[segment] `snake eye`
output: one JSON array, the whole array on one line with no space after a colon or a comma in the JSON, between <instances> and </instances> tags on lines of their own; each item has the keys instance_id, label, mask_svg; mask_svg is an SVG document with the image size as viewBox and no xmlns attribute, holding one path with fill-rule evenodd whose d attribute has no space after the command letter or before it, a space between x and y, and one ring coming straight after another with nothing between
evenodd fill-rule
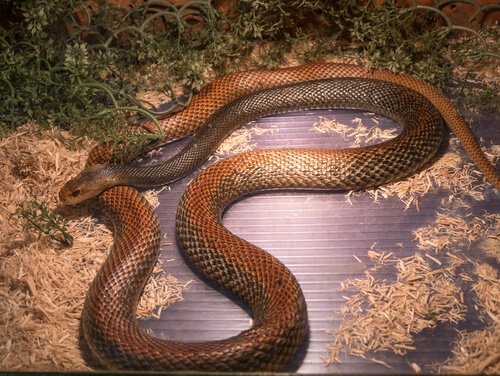
<instances>
[{"instance_id":1,"label":"snake eye","mask_svg":"<svg viewBox=\"0 0 500 376\"><path fill-rule=\"evenodd\" d=\"M74 197L76 197L80 194L80 190L76 190L72 192L71 191L71 195Z\"/></svg>"}]
</instances>

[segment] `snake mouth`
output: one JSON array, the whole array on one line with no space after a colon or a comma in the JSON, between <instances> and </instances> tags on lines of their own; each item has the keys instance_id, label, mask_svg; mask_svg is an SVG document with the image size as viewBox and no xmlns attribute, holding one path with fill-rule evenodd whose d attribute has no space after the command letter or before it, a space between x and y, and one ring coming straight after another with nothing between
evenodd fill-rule
<instances>
[{"instance_id":1,"label":"snake mouth","mask_svg":"<svg viewBox=\"0 0 500 376\"><path fill-rule=\"evenodd\" d=\"M212 344L178 344L150 338L138 329L131 305L148 276L145 271L151 269L157 257L161 237L156 217L135 190L118 187L99 196L100 209L110 214L115 227L115 243L110 255L92 285L82 315L82 329L87 344L102 364L114 368L135 367L158 369L177 365L180 369L195 369L199 371L229 368L238 372L244 366L257 370L278 370L286 364L307 335L307 311L300 287L293 276L289 277L279 262L263 254L260 249L237 237L229 236L220 219L224 204L254 188L279 187L304 188L307 182L313 182L318 189L333 189L338 186L342 189L361 189L363 183L372 186L386 182L404 166L406 171L419 168L417 153L409 144L429 145L427 150L417 149L425 156L441 142L442 125L430 110L424 113L436 121L419 121L427 126L436 125L427 131L404 132L406 153L397 153L393 142L380 153L365 153L363 159L347 153L329 168L322 168L327 152L310 152L317 162L309 163L310 180L298 176L298 163L282 164L283 152L276 156L275 162L264 164L260 154L246 154L238 159L228 160L224 165L228 175L218 172L206 179L197 178L183 197L183 207L177 211L177 235L191 261L215 282L234 292L241 292L242 300L255 304L258 325L252 338L246 330L245 342L217 341ZM97 195L112 186L127 185L123 176L112 178L109 170L99 171L92 166L64 186L59 193L61 202L75 204ZM367 72L361 69L341 66L336 74L351 74L366 78L374 76L397 83L401 81L420 90L434 92L425 85L404 76ZM232 86L225 90L214 84L214 100L200 100L204 107L220 98L226 99L224 92L234 93ZM386 101L383 95L374 94L370 88L360 89L354 91L365 98ZM304 156L288 150L287 160L305 162ZM419 116L403 107L404 115L415 124ZM333 173L337 172L353 176L348 185ZM412 111L418 109L411 95L405 102ZM297 71L303 79L308 71L307 66ZM396 99L403 100L401 91L391 91ZM262 87L274 81L269 77L260 81ZM269 97L265 103L276 106L276 99ZM392 113L396 115L402 111L398 104ZM268 360L261 359L260 354L270 353ZM194 111L185 117L194 122ZM251 79L244 78L248 85L254 84ZM318 65L309 72L314 72L324 65ZM120 325L107 326L109 320ZM279 327L275 324L277 319L283 324ZM204 112L198 104L195 110ZM258 317L268 313L265 320ZM255 104L260 110L262 101ZM346 89L339 93L352 93ZM127 359L122 358L126 349ZM287 338L277 337L285 333ZM314 90L315 95L323 90Z\"/></svg>"},{"instance_id":2,"label":"snake mouth","mask_svg":"<svg viewBox=\"0 0 500 376\"><path fill-rule=\"evenodd\" d=\"M76 178L69 181L61 188L58 195L60 203L67 205L74 205L91 198L95 197L98 194L94 194L92 188L91 184L83 185L78 182L78 175Z\"/></svg>"},{"instance_id":3,"label":"snake mouth","mask_svg":"<svg viewBox=\"0 0 500 376\"><path fill-rule=\"evenodd\" d=\"M100 165L95 165L86 168L75 177L65 183L65 184L61 189L58 196L61 203L66 204L77 204L88 199L98 196L100 193L116 184L113 180L108 178L106 174L107 170L103 172L103 167Z\"/></svg>"},{"instance_id":4,"label":"snake mouth","mask_svg":"<svg viewBox=\"0 0 500 376\"><path fill-rule=\"evenodd\" d=\"M59 200L62 204L67 204L65 205L71 204L75 204L74 199L80 194L80 190L73 191L66 185L62 187L58 194ZM75 192L78 191L78 194L75 195L71 192Z\"/></svg>"}]
</instances>

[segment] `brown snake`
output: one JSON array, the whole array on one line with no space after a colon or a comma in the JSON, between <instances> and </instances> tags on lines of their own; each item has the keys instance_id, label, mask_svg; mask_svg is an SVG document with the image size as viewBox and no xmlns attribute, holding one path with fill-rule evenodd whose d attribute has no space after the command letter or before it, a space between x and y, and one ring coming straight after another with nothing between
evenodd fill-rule
<instances>
[{"instance_id":1,"label":"brown snake","mask_svg":"<svg viewBox=\"0 0 500 376\"><path fill-rule=\"evenodd\" d=\"M496 188L500 187L500 179L455 108L441 92L429 85L412 77L381 71L368 72L358 66L319 64L285 69L237 73L215 81L204 88L187 109L164 120L166 139L173 139L195 132L203 123L207 124L192 141L187 152L172 165L181 176L196 167L236 125L270 113L295 109L335 107L374 110L395 119L406 127L399 136L381 144L366 148L335 150L286 149L245 153L220 162L205 170L190 185L183 197L177 215L177 232L186 254L201 272L243 300L252 311L254 322L252 328L226 340L206 343L183 343L163 341L149 336L138 328L135 317L135 308L142 289L158 256L160 234L156 217L143 198L133 189L115 184L128 184L126 178L132 174L132 185L140 185L143 177L150 178L148 184L164 184L163 168L136 170L125 167L91 167L109 158L105 150L97 148L91 154L87 170L65 185L60 194L61 202L74 203L97 194L103 209L112 217L115 228L115 243L110 255L96 277L87 296L82 317L82 327L86 340L96 357L106 366L112 368L170 370L279 370L291 359L307 333L307 310L300 286L285 266L268 253L230 233L221 223L221 213L226 205L237 198L255 191L275 188L359 189L407 177L427 163L439 146L442 136L441 115L460 140L471 157ZM269 87L339 76L363 78L316 81L249 94ZM102 188L87 182L93 175L101 175L95 182L108 184ZM119 171L116 181L107 175L111 171ZM195 164L186 158L193 155L198 159Z\"/></svg>"}]
</instances>

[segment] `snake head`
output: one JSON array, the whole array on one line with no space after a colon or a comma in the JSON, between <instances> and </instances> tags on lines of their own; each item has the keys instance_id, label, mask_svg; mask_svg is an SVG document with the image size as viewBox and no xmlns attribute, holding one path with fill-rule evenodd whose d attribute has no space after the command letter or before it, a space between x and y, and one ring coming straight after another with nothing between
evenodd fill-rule
<instances>
[{"instance_id":1,"label":"snake head","mask_svg":"<svg viewBox=\"0 0 500 376\"><path fill-rule=\"evenodd\" d=\"M86 168L63 186L59 193L59 199L61 203L70 205L77 204L85 200L98 196L100 193L114 185L106 175L106 166L98 165L94 165Z\"/></svg>"}]
</instances>

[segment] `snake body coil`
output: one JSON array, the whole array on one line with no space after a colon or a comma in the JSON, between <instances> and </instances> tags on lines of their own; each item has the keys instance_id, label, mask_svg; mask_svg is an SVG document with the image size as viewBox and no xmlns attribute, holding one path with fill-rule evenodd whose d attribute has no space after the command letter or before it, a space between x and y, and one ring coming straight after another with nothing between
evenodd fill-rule
<instances>
[{"instance_id":1,"label":"snake body coil","mask_svg":"<svg viewBox=\"0 0 500 376\"><path fill-rule=\"evenodd\" d=\"M233 128L257 117L272 113L297 109L334 107L363 109L378 112L393 118L404 126L402 133L392 140L367 148L332 150L291 149L260 151L242 154L211 166L192 182L183 197L177 215L177 232L186 254L202 273L246 302L253 313L254 325L248 330L227 340L204 343L184 343L164 341L148 336L138 328L135 317L137 300L158 255L159 227L154 213L135 190L120 185L106 190L98 196L102 207L112 218L115 226L115 243L111 253L92 284L82 313L82 327L86 340L96 356L107 368L222 371L227 370L279 370L288 362L304 339L307 331L307 310L302 292L295 278L283 264L261 249L231 234L221 223L221 214L225 206L236 198L254 191L275 188L357 189L382 184L408 176L425 165L434 154L442 140L442 124L440 115L429 100L407 86L419 91L428 89L428 85L414 79L385 72L395 82L399 79L404 86L371 79L375 73L366 73L364 79L321 80L266 90L253 94L248 93L262 88L262 81L252 86L252 73L229 76L228 81L238 81L242 88L237 87L224 99L236 100L217 111L208 121L205 137L195 136L191 146L172 162L178 164L175 174L185 174L199 165L203 160ZM135 171L125 166L116 168L121 172L117 184L128 184L125 180L132 175L132 185L146 176L154 185L166 181L163 167ZM321 75L336 70L347 75L362 75L360 68L347 66L317 66ZM300 67L293 70L273 71L280 77L287 78L276 84L289 84L293 76L302 78ZM68 202L76 188L80 194L82 188L70 182L61 192L61 199ZM195 100L193 122L209 117ZM456 111L442 111L450 106L439 102L438 108L447 121L453 121ZM106 155L93 152L89 164L102 163ZM202 101L218 90L216 83L202 93ZM473 149L474 138L465 130L466 141ZM490 165L488 174L498 177ZM185 129L167 137L178 137ZM239 99L235 92L248 96ZM177 119L182 124L183 111ZM186 155L195 156L192 162Z\"/></svg>"}]
</instances>

